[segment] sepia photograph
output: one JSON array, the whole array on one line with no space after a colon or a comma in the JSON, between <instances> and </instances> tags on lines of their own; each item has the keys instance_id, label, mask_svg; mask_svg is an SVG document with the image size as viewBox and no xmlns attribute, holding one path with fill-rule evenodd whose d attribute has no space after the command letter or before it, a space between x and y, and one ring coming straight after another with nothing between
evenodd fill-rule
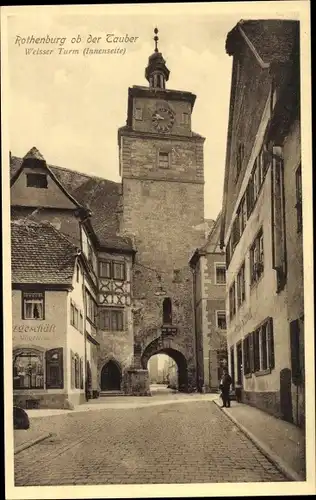
<instances>
[{"instance_id":1,"label":"sepia photograph","mask_svg":"<svg viewBox=\"0 0 316 500\"><path fill-rule=\"evenodd\" d=\"M4 339L7 499L94 498L160 496L271 495L315 493L315 443L312 178L310 95L311 86L309 6L308 1L253 2L17 7L1 7L3 255L4 289Z\"/></svg>"}]
</instances>

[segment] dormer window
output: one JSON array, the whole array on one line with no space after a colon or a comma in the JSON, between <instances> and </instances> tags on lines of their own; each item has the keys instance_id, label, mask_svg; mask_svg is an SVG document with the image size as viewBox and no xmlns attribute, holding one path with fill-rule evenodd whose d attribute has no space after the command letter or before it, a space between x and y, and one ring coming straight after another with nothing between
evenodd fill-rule
<instances>
[{"instance_id":1,"label":"dormer window","mask_svg":"<svg viewBox=\"0 0 316 500\"><path fill-rule=\"evenodd\" d=\"M31 173L27 174L26 173L27 187L42 188L47 188L48 186L47 175L45 174Z\"/></svg>"}]
</instances>

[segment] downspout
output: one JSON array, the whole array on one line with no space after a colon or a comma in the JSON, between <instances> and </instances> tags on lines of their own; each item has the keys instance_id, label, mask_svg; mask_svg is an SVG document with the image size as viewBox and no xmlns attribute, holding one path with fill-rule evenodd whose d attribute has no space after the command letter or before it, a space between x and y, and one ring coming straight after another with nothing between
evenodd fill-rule
<instances>
[{"instance_id":1,"label":"downspout","mask_svg":"<svg viewBox=\"0 0 316 500\"><path fill-rule=\"evenodd\" d=\"M82 283L83 301L84 308L83 315L83 324L84 346L84 364L85 382L84 386L85 390L85 398L88 402L88 381L87 358L87 336L86 323L87 301L86 297L85 276L85 271L83 267L83 285ZM91 215L91 211L89 209L85 209L83 214L83 218L79 221L80 239L80 245L81 251L83 254L82 231L82 226L85 221L88 220Z\"/></svg>"},{"instance_id":2,"label":"downspout","mask_svg":"<svg viewBox=\"0 0 316 500\"><path fill-rule=\"evenodd\" d=\"M196 307L196 272L195 268L192 268L193 282L193 304L194 324L195 348L196 364L196 386L198 391L200 390L199 383L199 368L200 370L199 363L198 347L197 328Z\"/></svg>"},{"instance_id":3,"label":"downspout","mask_svg":"<svg viewBox=\"0 0 316 500\"><path fill-rule=\"evenodd\" d=\"M82 284L83 292L83 302L84 306L83 317L83 324L84 346L84 356L85 378L85 386L84 384L85 392L85 397L87 402L88 400L88 380L87 359L87 343L86 322L86 318L87 304L86 297L85 276L85 272L83 272L83 286Z\"/></svg>"}]
</instances>

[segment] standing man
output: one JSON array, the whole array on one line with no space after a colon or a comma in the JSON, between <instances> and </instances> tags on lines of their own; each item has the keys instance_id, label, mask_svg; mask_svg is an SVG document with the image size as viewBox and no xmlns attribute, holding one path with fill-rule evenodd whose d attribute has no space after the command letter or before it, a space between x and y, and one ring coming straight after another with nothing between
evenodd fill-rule
<instances>
[{"instance_id":1,"label":"standing man","mask_svg":"<svg viewBox=\"0 0 316 500\"><path fill-rule=\"evenodd\" d=\"M223 368L223 373L222 378L220 382L221 395L222 397L223 403L222 407L230 407L230 388L232 381L232 379L228 372L227 368Z\"/></svg>"}]
</instances>

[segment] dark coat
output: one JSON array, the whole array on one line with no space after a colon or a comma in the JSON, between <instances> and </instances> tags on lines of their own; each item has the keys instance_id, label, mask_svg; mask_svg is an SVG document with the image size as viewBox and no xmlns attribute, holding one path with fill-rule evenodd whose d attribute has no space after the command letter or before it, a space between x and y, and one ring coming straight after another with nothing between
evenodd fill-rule
<instances>
[{"instance_id":1,"label":"dark coat","mask_svg":"<svg viewBox=\"0 0 316 500\"><path fill-rule=\"evenodd\" d=\"M225 390L228 391L232 382L232 378L231 377L227 372L223 377L221 381L220 388L225 391Z\"/></svg>"}]
</instances>

